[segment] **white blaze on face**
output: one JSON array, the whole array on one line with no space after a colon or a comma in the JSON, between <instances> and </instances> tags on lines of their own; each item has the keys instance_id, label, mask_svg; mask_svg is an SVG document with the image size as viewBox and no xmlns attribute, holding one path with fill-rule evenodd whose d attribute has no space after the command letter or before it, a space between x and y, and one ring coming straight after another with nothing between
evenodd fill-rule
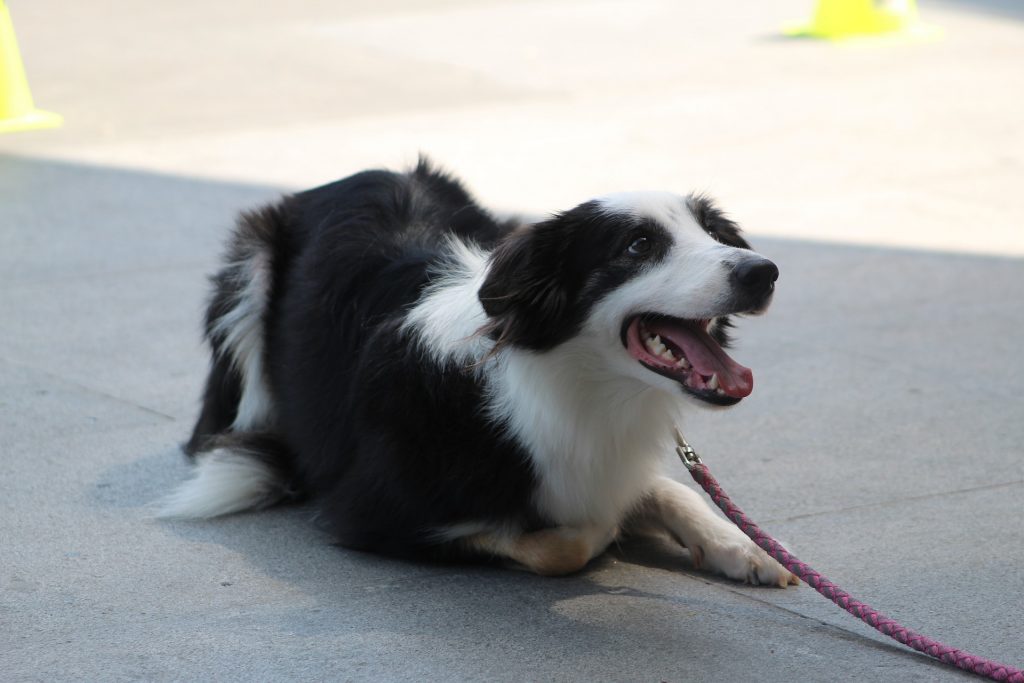
<instances>
[{"instance_id":1,"label":"white blaze on face","mask_svg":"<svg viewBox=\"0 0 1024 683\"><path fill-rule=\"evenodd\" d=\"M705 231L691 214L685 198L669 193L653 192L612 194L597 201L608 211L653 220L670 235L673 243L663 260L652 265L605 298L594 315L612 327L617 335L625 318L639 313L654 313L687 319L705 319L715 317L729 301L732 295L730 280L731 264L752 252L720 244Z\"/></svg>"}]
</instances>

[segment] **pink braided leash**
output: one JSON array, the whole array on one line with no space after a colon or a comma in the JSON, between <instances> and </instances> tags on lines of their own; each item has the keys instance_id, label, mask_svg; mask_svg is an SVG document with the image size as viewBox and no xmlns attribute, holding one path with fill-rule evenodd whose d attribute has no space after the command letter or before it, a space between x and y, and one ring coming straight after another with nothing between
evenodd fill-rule
<instances>
[{"instance_id":1,"label":"pink braided leash","mask_svg":"<svg viewBox=\"0 0 1024 683\"><path fill-rule=\"evenodd\" d=\"M733 503L677 429L676 433L677 453L695 481L701 486L718 506L747 536L790 571L837 605L889 637L922 653L959 668L997 681L1009 683L1024 683L1024 671L1007 665L998 663L941 643L905 627L868 605L857 600L838 586L787 551L780 543L764 532Z\"/></svg>"}]
</instances>

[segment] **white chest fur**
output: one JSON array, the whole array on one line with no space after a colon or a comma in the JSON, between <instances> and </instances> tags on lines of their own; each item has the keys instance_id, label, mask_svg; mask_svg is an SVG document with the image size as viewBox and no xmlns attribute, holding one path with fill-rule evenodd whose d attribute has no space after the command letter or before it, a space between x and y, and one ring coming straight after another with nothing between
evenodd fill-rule
<instances>
[{"instance_id":1,"label":"white chest fur","mask_svg":"<svg viewBox=\"0 0 1024 683\"><path fill-rule=\"evenodd\" d=\"M493 342L476 332L487 320L477 296L486 263L486 253L452 239L451 258L407 318L406 329L414 333L426 354L439 364L473 367L486 388L491 417L510 432L529 454L539 483L535 501L542 513L559 525L615 525L639 501L661 470L664 454L671 451L671 428L680 415L681 399L613 368L610 357L631 368L635 363L624 354L614 333L599 334L590 329L551 350L539 352L510 348L485 361Z\"/></svg>"},{"instance_id":2,"label":"white chest fur","mask_svg":"<svg viewBox=\"0 0 1024 683\"><path fill-rule=\"evenodd\" d=\"M560 525L615 525L639 501L661 470L664 454L670 451L671 426L677 419L680 402L674 397L630 379L609 374L582 341L571 340L551 351L535 353L516 350L508 353L489 375L493 416L502 419L531 456L538 479L536 502L541 512Z\"/></svg>"}]
</instances>

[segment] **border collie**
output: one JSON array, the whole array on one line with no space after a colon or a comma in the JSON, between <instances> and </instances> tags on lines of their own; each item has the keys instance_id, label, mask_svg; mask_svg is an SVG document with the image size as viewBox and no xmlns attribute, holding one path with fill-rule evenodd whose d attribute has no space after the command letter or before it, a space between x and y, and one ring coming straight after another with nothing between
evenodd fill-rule
<instances>
[{"instance_id":1,"label":"border collie","mask_svg":"<svg viewBox=\"0 0 1024 683\"><path fill-rule=\"evenodd\" d=\"M207 518L307 496L318 502L320 517L342 546L417 558L498 558L542 575L577 572L622 534L660 534L688 548L695 565L755 584L787 585L797 580L693 492L662 472L664 455L672 451L672 426L690 405L731 406L752 392L752 373L725 353L730 314L760 313L769 305L778 271L774 263L751 251L737 227L704 196L625 192L596 199L532 225L498 220L475 202L459 182L422 160L410 173L369 170L241 215L214 283L204 331L213 353L201 414L185 450L195 463L195 475L166 500L165 517Z\"/></svg>"}]
</instances>

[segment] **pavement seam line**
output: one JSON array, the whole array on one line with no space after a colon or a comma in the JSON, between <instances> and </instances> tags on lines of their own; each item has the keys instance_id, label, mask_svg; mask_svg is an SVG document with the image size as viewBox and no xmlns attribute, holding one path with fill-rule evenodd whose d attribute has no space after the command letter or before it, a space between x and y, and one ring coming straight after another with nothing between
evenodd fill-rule
<instances>
[{"instance_id":1,"label":"pavement seam line","mask_svg":"<svg viewBox=\"0 0 1024 683\"><path fill-rule=\"evenodd\" d=\"M945 496L977 492L1024 485L1024 478L1007 482L979 485L979 486L929 493L883 501L862 504L815 512L806 513L785 517L764 519L764 523L773 523L788 522L803 519L831 515L851 511L894 506L906 502L913 502Z\"/></svg>"},{"instance_id":2,"label":"pavement seam line","mask_svg":"<svg viewBox=\"0 0 1024 683\"><path fill-rule=\"evenodd\" d=\"M48 370L31 365L12 361L7 358L0 358L0 361L19 368L37 372L55 380L95 395L129 406L172 422L177 422L178 418L140 404L132 400L123 398L86 385L74 380L62 376Z\"/></svg>"}]
</instances>

